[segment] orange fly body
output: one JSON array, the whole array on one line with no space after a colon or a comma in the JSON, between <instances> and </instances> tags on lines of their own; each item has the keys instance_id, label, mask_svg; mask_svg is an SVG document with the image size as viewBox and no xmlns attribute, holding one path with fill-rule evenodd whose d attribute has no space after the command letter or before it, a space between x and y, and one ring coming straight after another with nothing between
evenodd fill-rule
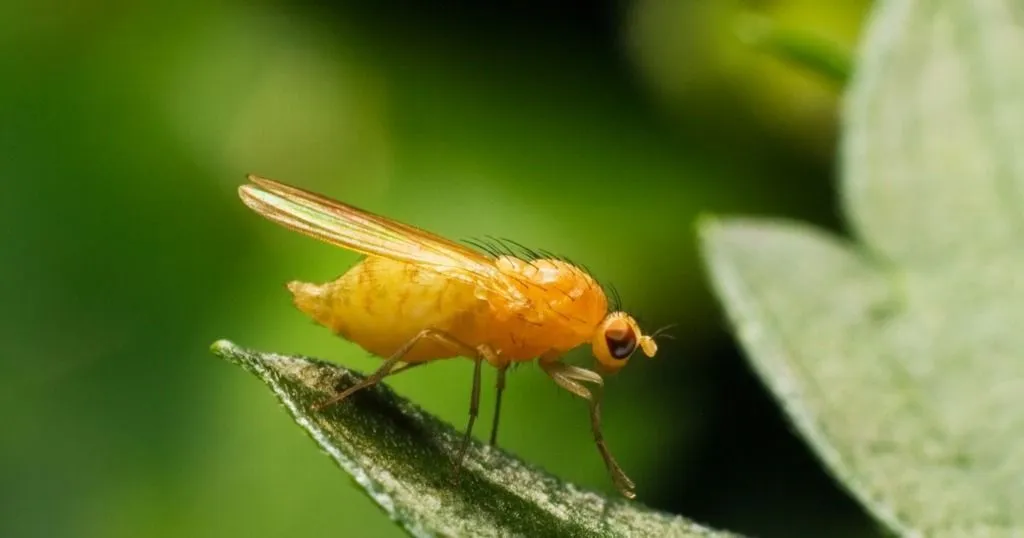
<instances>
[{"instance_id":1,"label":"orange fly body","mask_svg":"<svg viewBox=\"0 0 1024 538\"><path fill-rule=\"evenodd\" d=\"M317 409L340 402L356 391L373 385L388 376L434 360L463 356L475 361L469 421L457 463L464 456L479 406L481 366L484 361L497 369L497 398L490 439L495 444L506 371L512 363L536 360L543 371L559 386L588 401L594 439L618 491L633 499L635 487L612 456L601 434L600 407L604 375L620 370L638 347L649 358L656 354L655 334L643 334L634 318L623 311L609 311L608 297L588 272L558 257L517 255L490 248L475 249L416 228L292 186L251 175L238 192L245 205L270 220L298 232L367 256L336 280L322 284L293 281L288 284L297 308L320 324L385 360L379 369L354 386L317 405ZM596 371L560 362L565 352L589 343L596 361Z\"/></svg>"}]
</instances>

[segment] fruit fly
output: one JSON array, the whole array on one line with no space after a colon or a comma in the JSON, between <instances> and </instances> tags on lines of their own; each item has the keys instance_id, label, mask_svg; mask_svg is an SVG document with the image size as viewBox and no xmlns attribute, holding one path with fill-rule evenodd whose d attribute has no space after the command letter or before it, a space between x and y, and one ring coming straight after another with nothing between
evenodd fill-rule
<instances>
[{"instance_id":1,"label":"fruit fly","mask_svg":"<svg viewBox=\"0 0 1024 538\"><path fill-rule=\"evenodd\" d=\"M589 402L591 426L595 443L617 489L628 498L635 498L635 486L610 453L601 431L602 374L618 372L637 349L650 358L658 352L654 334L644 334L632 316L612 308L603 289L587 271L561 258L536 254L522 255L487 247L474 248L290 185L250 175L249 183L239 187L239 194L245 205L271 221L311 237L365 255L363 259L336 280L321 284L294 281L287 284L297 308L319 323L385 361L365 379L315 406L318 410L344 400L354 392L375 385L388 376L439 359L465 357L474 363L469 419L456 465L462 462L478 412L483 362L497 369L496 402L489 444L495 445L506 373L511 364L535 360L556 385ZM597 362L595 371L560 361L568 351L588 343Z\"/></svg>"}]
</instances>

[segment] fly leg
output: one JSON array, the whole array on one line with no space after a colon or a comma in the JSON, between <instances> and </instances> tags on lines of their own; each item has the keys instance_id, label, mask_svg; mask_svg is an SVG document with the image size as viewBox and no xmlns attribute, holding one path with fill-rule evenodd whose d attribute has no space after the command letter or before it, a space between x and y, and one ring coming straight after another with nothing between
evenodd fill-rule
<instances>
[{"instance_id":1,"label":"fly leg","mask_svg":"<svg viewBox=\"0 0 1024 538\"><path fill-rule=\"evenodd\" d=\"M329 399L313 406L314 410L319 410L342 401L355 392L373 386L386 377L400 373L425 363L408 363L397 369L393 368L420 340L428 338L458 350L461 354L474 360L474 371L468 422L455 464L456 470L463 459L471 439L471 434L479 409L480 384L482 364L485 359L494 365L498 362L497 353L485 345L474 347L464 343L443 331L432 329L424 329L397 350L372 374L361 381Z\"/></svg>"},{"instance_id":2,"label":"fly leg","mask_svg":"<svg viewBox=\"0 0 1024 538\"><path fill-rule=\"evenodd\" d=\"M471 438L471 433L476 419L478 415L481 379L481 369L483 360L478 352L474 360L474 366L469 413L469 419L457 457L453 462L456 478L460 465L463 460Z\"/></svg>"},{"instance_id":3,"label":"fly leg","mask_svg":"<svg viewBox=\"0 0 1024 538\"><path fill-rule=\"evenodd\" d=\"M415 367L421 366L428 363L424 362L415 362L411 363L406 363L401 366L390 371L384 378L392 377L400 373L402 373Z\"/></svg>"},{"instance_id":4,"label":"fly leg","mask_svg":"<svg viewBox=\"0 0 1024 538\"><path fill-rule=\"evenodd\" d=\"M579 397L588 401L590 408L591 423L594 440L615 485L622 495L628 498L635 498L635 485L628 477L610 453L601 430L600 402L603 391L603 380L599 374L586 369L561 363L556 361L548 362L541 361L540 366L559 386ZM593 391L585 386L583 382L594 383Z\"/></svg>"},{"instance_id":5,"label":"fly leg","mask_svg":"<svg viewBox=\"0 0 1024 538\"><path fill-rule=\"evenodd\" d=\"M467 450L472 437L472 430L479 411L482 365L484 361L494 364L498 364L498 356L488 345L480 345L475 348L465 346L473 352L474 362L474 368L469 415L469 419L457 457L454 462L456 477ZM504 369L500 368L499 376L503 375Z\"/></svg>"},{"instance_id":6,"label":"fly leg","mask_svg":"<svg viewBox=\"0 0 1024 538\"><path fill-rule=\"evenodd\" d=\"M496 388L496 400L492 425L489 443L493 447L496 443L503 392L505 388L506 373L510 364L506 363L498 368Z\"/></svg>"},{"instance_id":7,"label":"fly leg","mask_svg":"<svg viewBox=\"0 0 1024 538\"><path fill-rule=\"evenodd\" d=\"M357 391L373 386L389 375L397 374L421 363L412 363L392 371L398 362L419 342L424 339L431 339L464 351L469 350L472 356L476 356L477 352L474 348L458 341L443 331L432 329L424 329L394 352L376 371L361 381L327 400L312 405L313 410L321 410L329 406L339 403Z\"/></svg>"}]
</instances>

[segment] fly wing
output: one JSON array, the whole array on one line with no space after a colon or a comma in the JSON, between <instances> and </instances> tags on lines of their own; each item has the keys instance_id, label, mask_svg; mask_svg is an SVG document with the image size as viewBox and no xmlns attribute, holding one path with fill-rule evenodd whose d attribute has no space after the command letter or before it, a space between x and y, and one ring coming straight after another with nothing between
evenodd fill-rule
<instances>
[{"instance_id":1,"label":"fly wing","mask_svg":"<svg viewBox=\"0 0 1024 538\"><path fill-rule=\"evenodd\" d=\"M428 232L308 191L271 180L249 175L251 183L239 187L239 194L245 205L270 220L308 236L363 254L380 256L407 263L430 267L448 277L481 287L493 293L519 298L520 294L494 265L494 261L480 252Z\"/></svg>"}]
</instances>

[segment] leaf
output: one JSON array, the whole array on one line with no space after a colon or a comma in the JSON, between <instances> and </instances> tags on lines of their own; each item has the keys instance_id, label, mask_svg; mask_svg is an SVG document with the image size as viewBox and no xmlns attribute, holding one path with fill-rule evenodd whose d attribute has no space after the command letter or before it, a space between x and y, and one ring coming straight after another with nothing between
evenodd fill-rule
<instances>
[{"instance_id":1,"label":"leaf","mask_svg":"<svg viewBox=\"0 0 1024 538\"><path fill-rule=\"evenodd\" d=\"M877 3L848 94L844 131L842 183L847 211L862 242L854 244L799 224L765 220L707 220L701 227L704 254L714 286L753 365L833 474L881 521L903 536L1024 536L1024 460L1017 454L1024 441L1024 258L1021 240L1024 217L1024 70L1016 67L1024 54L1024 8L1007 0L893 0Z\"/></svg>"},{"instance_id":2,"label":"leaf","mask_svg":"<svg viewBox=\"0 0 1024 538\"><path fill-rule=\"evenodd\" d=\"M211 351L253 373L269 387L288 412L358 485L394 520L413 536L628 536L726 537L732 534L713 531L677 516L660 513L624 499L609 499L561 481L518 460L503 451L473 441L455 481L453 461L463 434L400 398L383 384L358 392L346 402L316 413L309 406L359 381L363 377L350 370L326 361L246 350L226 341L217 341Z\"/></svg>"},{"instance_id":3,"label":"leaf","mask_svg":"<svg viewBox=\"0 0 1024 538\"><path fill-rule=\"evenodd\" d=\"M750 46L785 62L804 68L840 86L846 83L851 71L850 54L838 44L806 31L781 27L774 21L766 16L747 13L737 19L736 33L740 40Z\"/></svg>"}]
</instances>

